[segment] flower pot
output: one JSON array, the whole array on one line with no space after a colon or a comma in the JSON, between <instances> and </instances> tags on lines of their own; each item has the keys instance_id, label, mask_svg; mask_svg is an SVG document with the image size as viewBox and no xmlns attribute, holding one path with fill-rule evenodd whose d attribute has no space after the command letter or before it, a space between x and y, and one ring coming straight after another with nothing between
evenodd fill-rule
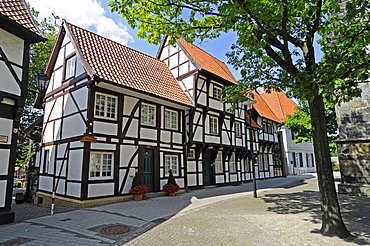
<instances>
[{"instance_id":1,"label":"flower pot","mask_svg":"<svg viewBox=\"0 0 370 246\"><path fill-rule=\"evenodd\" d=\"M133 197L134 195L134 200L137 201L141 201L143 196L143 194L134 194Z\"/></svg>"},{"instance_id":2,"label":"flower pot","mask_svg":"<svg viewBox=\"0 0 370 246\"><path fill-rule=\"evenodd\" d=\"M171 196L175 196L176 194L176 192L169 192L168 195Z\"/></svg>"}]
</instances>

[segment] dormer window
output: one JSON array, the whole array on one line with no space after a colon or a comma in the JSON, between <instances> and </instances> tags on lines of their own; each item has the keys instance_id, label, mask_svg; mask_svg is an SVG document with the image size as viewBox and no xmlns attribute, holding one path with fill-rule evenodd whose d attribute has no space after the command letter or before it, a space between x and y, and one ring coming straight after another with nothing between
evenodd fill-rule
<instances>
[{"instance_id":1,"label":"dormer window","mask_svg":"<svg viewBox=\"0 0 370 246\"><path fill-rule=\"evenodd\" d=\"M75 76L76 66L76 56L74 55L66 59L65 66L65 80L69 79Z\"/></svg>"}]
</instances>

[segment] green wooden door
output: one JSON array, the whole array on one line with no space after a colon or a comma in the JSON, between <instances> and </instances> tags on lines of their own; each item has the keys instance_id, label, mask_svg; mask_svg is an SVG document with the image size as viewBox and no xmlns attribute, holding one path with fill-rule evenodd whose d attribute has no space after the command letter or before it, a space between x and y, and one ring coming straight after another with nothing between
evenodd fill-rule
<instances>
[{"instance_id":1,"label":"green wooden door","mask_svg":"<svg viewBox=\"0 0 370 246\"><path fill-rule=\"evenodd\" d=\"M149 191L153 191L154 189L154 181L153 183L154 177L153 179L154 173L154 151L151 149L143 149L142 154L142 180L143 184L147 186Z\"/></svg>"},{"instance_id":2,"label":"green wooden door","mask_svg":"<svg viewBox=\"0 0 370 246\"><path fill-rule=\"evenodd\" d=\"M213 174L212 161L210 152L206 151L204 154L203 159L203 185L212 185L213 183Z\"/></svg>"}]
</instances>

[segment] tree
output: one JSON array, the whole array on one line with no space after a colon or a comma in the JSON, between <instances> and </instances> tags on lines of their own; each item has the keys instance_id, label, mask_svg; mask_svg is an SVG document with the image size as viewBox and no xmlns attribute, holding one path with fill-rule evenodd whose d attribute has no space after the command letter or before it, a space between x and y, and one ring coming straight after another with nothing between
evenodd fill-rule
<instances>
[{"instance_id":1,"label":"tree","mask_svg":"<svg viewBox=\"0 0 370 246\"><path fill-rule=\"evenodd\" d=\"M164 35L168 35L172 44L180 35L190 43L197 39L218 38L222 32L234 31L239 37L228 53L229 61L234 67L239 68L242 76L240 83L234 90L236 97L252 88L262 85L266 88L277 88L288 89L291 94L307 102L311 119L315 155L316 159L322 216L322 225L321 232L325 235L336 235L347 238L350 234L342 220L333 178L325 113L325 99L335 103L349 100L355 96L360 96L360 91L356 85L356 80L367 80L370 64L366 46L370 43L369 26L369 1L353 0L344 5L338 0L251 0L247 1L197 0L115 0L109 3L111 10L119 12L133 28L138 28L137 37L145 38L151 43L159 43ZM321 36L319 42L322 48L323 58L316 62L315 38ZM230 94L231 99L236 98Z\"/></svg>"},{"instance_id":2,"label":"tree","mask_svg":"<svg viewBox=\"0 0 370 246\"><path fill-rule=\"evenodd\" d=\"M284 126L286 127L295 133L295 139L292 141L296 143L301 143L309 141L309 142L313 142L312 131L311 119L309 111L305 104L300 105L302 106L298 106L296 111L292 115L288 115L288 119L284 122ZM327 107L326 111L327 131L329 139L329 144L331 155L336 155L337 149L335 141L338 137L337 131L338 127L336 115L334 106L332 107Z\"/></svg>"}]
</instances>

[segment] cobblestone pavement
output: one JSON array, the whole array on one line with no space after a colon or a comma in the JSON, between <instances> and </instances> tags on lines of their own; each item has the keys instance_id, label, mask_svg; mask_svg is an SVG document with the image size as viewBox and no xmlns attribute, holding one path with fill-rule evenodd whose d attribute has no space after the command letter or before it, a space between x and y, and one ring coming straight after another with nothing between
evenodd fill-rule
<instances>
[{"instance_id":1,"label":"cobblestone pavement","mask_svg":"<svg viewBox=\"0 0 370 246\"><path fill-rule=\"evenodd\" d=\"M353 245L357 244L370 245L370 215L363 211L370 211L370 198L353 198L341 196L342 212L346 225L355 235L353 241L347 242L337 238L324 237L317 233L320 228L320 211L316 180L312 175L306 175L257 181L259 199L252 198L252 184L248 183L238 186L230 186L211 189L191 191L174 197L164 197L148 198L140 202L130 201L117 203L86 209L75 209L57 208L54 216L46 215L51 207L40 207L23 204L14 206L17 222L9 225L0 226L0 245L120 245L124 244L133 245L295 245ZM131 231L121 234L114 234L116 228L125 228ZM111 233L105 234L104 228L112 228Z\"/></svg>"}]
</instances>

